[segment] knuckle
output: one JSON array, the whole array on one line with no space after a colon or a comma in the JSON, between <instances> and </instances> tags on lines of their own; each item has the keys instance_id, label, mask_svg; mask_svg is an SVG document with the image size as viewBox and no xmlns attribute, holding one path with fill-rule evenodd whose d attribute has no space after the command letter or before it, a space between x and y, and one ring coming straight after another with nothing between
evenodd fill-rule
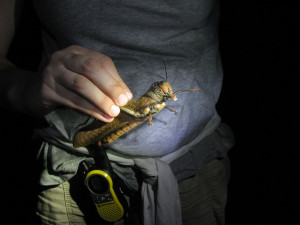
<instances>
[{"instance_id":1,"label":"knuckle","mask_svg":"<svg viewBox=\"0 0 300 225\"><path fill-rule=\"evenodd\" d=\"M74 90L81 90L85 89L86 85L87 87L88 82L89 82L87 78L83 76L76 76L72 81L72 86Z\"/></svg>"},{"instance_id":2,"label":"knuckle","mask_svg":"<svg viewBox=\"0 0 300 225\"><path fill-rule=\"evenodd\" d=\"M85 60L82 64L82 72L85 73L90 74L98 70L99 67L97 62L96 60L92 58L89 58Z\"/></svg>"},{"instance_id":3,"label":"knuckle","mask_svg":"<svg viewBox=\"0 0 300 225\"><path fill-rule=\"evenodd\" d=\"M109 70L107 69L111 67L112 65L113 67L113 61L109 56L103 55L102 56L99 63L100 67L104 70Z\"/></svg>"}]
</instances>

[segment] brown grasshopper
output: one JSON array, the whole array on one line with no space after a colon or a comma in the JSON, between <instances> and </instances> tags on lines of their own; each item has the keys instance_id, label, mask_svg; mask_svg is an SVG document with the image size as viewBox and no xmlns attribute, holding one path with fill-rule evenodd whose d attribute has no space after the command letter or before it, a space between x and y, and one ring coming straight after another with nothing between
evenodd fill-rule
<instances>
[{"instance_id":1,"label":"brown grasshopper","mask_svg":"<svg viewBox=\"0 0 300 225\"><path fill-rule=\"evenodd\" d=\"M93 143L98 142L99 147L100 146L107 143L110 143L115 140L119 137L132 129L143 122L148 120L149 125L152 125L151 121L153 116L164 108L168 108L172 112L176 113L177 112L167 107L165 102L169 99L176 101L177 100L176 95L181 92L188 91L192 92L197 91L202 91L199 89L193 89L181 90L174 92L172 87L167 80L157 82L153 83L147 92L142 96L128 103L126 106L120 107L120 114L110 123L105 123L98 120L81 130L76 133L73 143L73 147L80 147L89 145Z\"/></svg>"}]
</instances>

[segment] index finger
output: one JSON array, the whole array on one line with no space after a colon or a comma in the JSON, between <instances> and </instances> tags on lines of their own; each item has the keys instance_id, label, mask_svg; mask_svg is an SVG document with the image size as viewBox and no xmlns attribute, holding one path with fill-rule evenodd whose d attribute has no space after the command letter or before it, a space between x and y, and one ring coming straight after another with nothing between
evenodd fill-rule
<instances>
[{"instance_id":1,"label":"index finger","mask_svg":"<svg viewBox=\"0 0 300 225\"><path fill-rule=\"evenodd\" d=\"M76 54L78 54L82 55L89 56L93 59L96 60L99 65L100 70L104 71L110 75L117 83L119 85L122 87L129 101L130 100L131 100L133 96L130 90L124 82L118 72L111 58L99 52L79 46L70 46L71 50ZM92 70L93 65L91 65L92 63L86 67L91 67ZM87 60L85 63L89 63ZM96 70L96 68L93 69ZM97 77L96 80L97 82Z\"/></svg>"}]
</instances>

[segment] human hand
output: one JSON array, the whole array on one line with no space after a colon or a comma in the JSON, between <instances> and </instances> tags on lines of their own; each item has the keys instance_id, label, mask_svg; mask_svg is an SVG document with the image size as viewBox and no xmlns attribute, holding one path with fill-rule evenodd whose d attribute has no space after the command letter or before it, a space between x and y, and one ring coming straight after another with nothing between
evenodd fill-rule
<instances>
[{"instance_id":1,"label":"human hand","mask_svg":"<svg viewBox=\"0 0 300 225\"><path fill-rule=\"evenodd\" d=\"M22 93L26 93L25 101L27 110L35 114L44 115L48 113L59 106L66 106L80 111L104 122L110 122L119 114L120 110L118 106L126 105L128 101L132 99L132 94L119 75L113 62L109 57L95 51L78 46L71 46L67 48L53 53L47 66L44 70L41 76L30 79L24 88L27 90Z\"/></svg>"}]
</instances>

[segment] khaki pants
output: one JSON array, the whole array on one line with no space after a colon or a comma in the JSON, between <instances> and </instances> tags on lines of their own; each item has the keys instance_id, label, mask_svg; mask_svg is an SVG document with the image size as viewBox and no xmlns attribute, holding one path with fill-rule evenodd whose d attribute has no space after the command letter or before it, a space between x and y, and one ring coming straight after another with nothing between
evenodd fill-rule
<instances>
[{"instance_id":1,"label":"khaki pants","mask_svg":"<svg viewBox=\"0 0 300 225\"><path fill-rule=\"evenodd\" d=\"M182 210L183 225L225 225L225 216L224 212L227 199L227 189L230 173L229 158L222 158L213 160L205 164L201 170L194 176L179 182L179 187ZM56 187L45 190L38 194L37 214L41 221L41 224L62 224L60 225L71 224L81 225L88 224L111 224L100 220L100 217L97 215L95 207L88 194L84 189L83 183L75 178L69 182L65 182ZM123 224L130 225L141 225L138 221L131 220L130 222L120 221L114 224L119 225Z\"/></svg>"}]
</instances>

